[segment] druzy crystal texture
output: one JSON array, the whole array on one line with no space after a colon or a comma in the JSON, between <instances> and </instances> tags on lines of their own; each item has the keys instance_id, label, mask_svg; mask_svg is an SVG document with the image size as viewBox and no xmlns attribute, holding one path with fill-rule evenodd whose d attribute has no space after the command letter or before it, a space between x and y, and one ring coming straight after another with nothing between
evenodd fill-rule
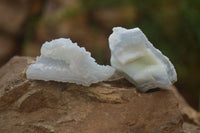
<instances>
[{"instance_id":1,"label":"druzy crystal texture","mask_svg":"<svg viewBox=\"0 0 200 133\"><path fill-rule=\"evenodd\" d=\"M107 66L99 65L96 63L94 58L92 58L90 53L86 51L84 47L80 47L75 43L74 43L69 39L59 38L61 39L57 39L50 41L52 42L46 42L42 45L41 50L41 56L37 57L35 63L30 65L26 72L26 75L28 79L33 79L49 81L50 80L63 82L67 82L79 84L86 86L105 80L112 76L115 70L115 69L110 66Z\"/></svg>"},{"instance_id":2,"label":"druzy crystal texture","mask_svg":"<svg viewBox=\"0 0 200 133\"><path fill-rule=\"evenodd\" d=\"M114 27L113 29L113 33L110 35L109 40L109 46L111 50L111 64L118 72L123 74L129 81L136 85L137 88L141 91L145 92L149 90L150 89L156 88L169 89L172 84L176 81L177 81L177 75L175 69L173 65L166 56L163 55L159 50L154 47L144 34L139 28L130 29L126 29L121 27Z\"/></svg>"}]
</instances>

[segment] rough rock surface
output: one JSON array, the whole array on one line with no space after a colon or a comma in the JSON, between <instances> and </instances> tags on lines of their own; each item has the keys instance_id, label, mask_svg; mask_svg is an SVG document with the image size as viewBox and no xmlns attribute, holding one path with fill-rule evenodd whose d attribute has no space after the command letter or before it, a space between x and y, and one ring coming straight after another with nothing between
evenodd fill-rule
<instances>
[{"instance_id":1,"label":"rough rock surface","mask_svg":"<svg viewBox=\"0 0 200 133\"><path fill-rule=\"evenodd\" d=\"M182 115L185 121L189 123L195 124L200 126L200 113L198 112L189 105L186 101L179 93L175 87L173 87L170 89L174 92L175 96L177 99L179 103L179 107ZM200 130L199 131L200 133Z\"/></svg>"},{"instance_id":2,"label":"rough rock surface","mask_svg":"<svg viewBox=\"0 0 200 133\"><path fill-rule=\"evenodd\" d=\"M182 132L182 126L183 120L178 106L179 104L172 91L157 91L146 93L140 93L127 81L123 79L113 80L96 84L89 87L85 87L73 84L67 83L36 81L30 81L26 79L25 74L28 65L34 62L34 58L22 57L14 57L5 65L0 70L0 133L23 133L28 132L33 133L37 132L44 133L118 133L178 133Z\"/></svg>"},{"instance_id":3,"label":"rough rock surface","mask_svg":"<svg viewBox=\"0 0 200 133\"><path fill-rule=\"evenodd\" d=\"M184 120L183 127L184 132L189 133L200 133L200 113L193 109L180 94L176 88L175 87L171 87L171 89L173 92L178 101L179 105L179 108Z\"/></svg>"}]
</instances>

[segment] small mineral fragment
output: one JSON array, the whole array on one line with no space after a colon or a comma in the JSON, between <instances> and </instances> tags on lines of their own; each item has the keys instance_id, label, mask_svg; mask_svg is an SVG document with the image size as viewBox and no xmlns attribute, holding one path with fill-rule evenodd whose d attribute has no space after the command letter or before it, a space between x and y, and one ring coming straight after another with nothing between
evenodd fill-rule
<instances>
[{"instance_id":1,"label":"small mineral fragment","mask_svg":"<svg viewBox=\"0 0 200 133\"><path fill-rule=\"evenodd\" d=\"M42 45L41 52L41 56L37 58L35 64L31 64L27 70L26 75L28 79L33 79L49 81L50 80L63 82L67 82L79 84L86 86L105 80L112 76L115 70L115 69L110 66L106 66L98 65L95 61L95 59L91 57L91 53L86 51L85 48L81 47L78 46L77 43L73 43L70 39L59 38L61 39L57 39L50 41L52 42L46 42Z\"/></svg>"},{"instance_id":2,"label":"small mineral fragment","mask_svg":"<svg viewBox=\"0 0 200 133\"><path fill-rule=\"evenodd\" d=\"M154 47L144 34L139 28L130 29L126 29L121 27L114 27L113 29L113 33L110 35L109 40L109 46L111 50L111 64L117 71L121 73L131 82L136 85L136 86L140 91L145 92L149 90L150 89L156 88L169 89L172 84L176 81L177 81L177 75L173 65L166 56L163 55L159 50Z\"/></svg>"}]
</instances>

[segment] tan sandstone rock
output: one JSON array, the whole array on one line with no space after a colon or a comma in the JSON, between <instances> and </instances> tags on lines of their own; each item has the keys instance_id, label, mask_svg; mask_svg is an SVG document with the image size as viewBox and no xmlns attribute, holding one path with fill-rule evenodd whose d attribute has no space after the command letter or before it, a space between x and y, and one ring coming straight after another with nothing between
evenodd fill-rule
<instances>
[{"instance_id":1,"label":"tan sandstone rock","mask_svg":"<svg viewBox=\"0 0 200 133\"><path fill-rule=\"evenodd\" d=\"M178 105L179 105L172 91L157 91L146 93L139 93L129 82L124 79L112 80L96 84L89 87L86 87L74 84L66 83L38 81L30 81L26 79L25 74L28 65L34 62L34 58L24 57L14 57L5 65L0 70L0 132L3 133L69 133L181 133L183 120Z\"/></svg>"}]
</instances>

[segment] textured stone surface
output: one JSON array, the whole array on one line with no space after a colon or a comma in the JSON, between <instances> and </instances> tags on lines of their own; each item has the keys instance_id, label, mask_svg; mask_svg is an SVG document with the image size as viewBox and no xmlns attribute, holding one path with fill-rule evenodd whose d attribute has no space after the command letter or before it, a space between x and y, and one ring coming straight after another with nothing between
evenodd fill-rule
<instances>
[{"instance_id":1,"label":"textured stone surface","mask_svg":"<svg viewBox=\"0 0 200 133\"><path fill-rule=\"evenodd\" d=\"M25 74L28 65L34 62L34 58L22 57L14 57L5 65L0 70L0 132L3 133L7 132L12 133L30 132L51 133L55 132L66 133L126 133L155 133L159 132L166 133L177 133L182 132L182 117L178 107L178 103L172 91L158 91L146 93L140 93L127 81L123 79L119 79L116 81L110 81L104 82L87 87L66 83L35 81L30 81L26 79Z\"/></svg>"},{"instance_id":2,"label":"textured stone surface","mask_svg":"<svg viewBox=\"0 0 200 133\"><path fill-rule=\"evenodd\" d=\"M184 122L183 127L185 133L200 133L200 127L196 125L190 123Z\"/></svg>"},{"instance_id":3,"label":"textured stone surface","mask_svg":"<svg viewBox=\"0 0 200 133\"><path fill-rule=\"evenodd\" d=\"M179 103L179 108L184 120L184 122L188 122L183 125L184 129L187 128L187 131L190 127L192 128L196 126L194 125L198 125L196 129L197 129L199 133L200 131L200 113L198 112L190 106L184 98L183 98L175 87L172 87L171 89L173 92Z\"/></svg>"}]
</instances>

